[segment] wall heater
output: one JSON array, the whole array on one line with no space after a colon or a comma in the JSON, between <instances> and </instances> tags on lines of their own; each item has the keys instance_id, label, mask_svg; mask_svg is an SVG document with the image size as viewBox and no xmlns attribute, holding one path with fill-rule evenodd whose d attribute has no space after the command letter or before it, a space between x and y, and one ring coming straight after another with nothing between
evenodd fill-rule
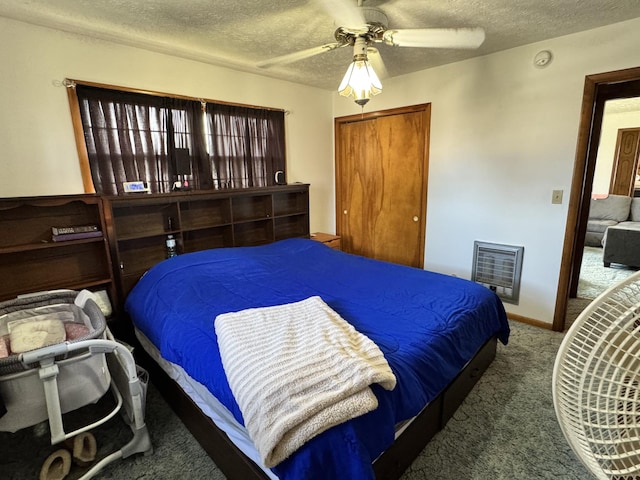
<instances>
[{"instance_id":1,"label":"wall heater","mask_svg":"<svg viewBox=\"0 0 640 480\"><path fill-rule=\"evenodd\" d=\"M472 274L472 280L486 286L496 292L501 299L507 303L518 304L519 300L521 272L524 247L498 244L475 241Z\"/></svg>"}]
</instances>

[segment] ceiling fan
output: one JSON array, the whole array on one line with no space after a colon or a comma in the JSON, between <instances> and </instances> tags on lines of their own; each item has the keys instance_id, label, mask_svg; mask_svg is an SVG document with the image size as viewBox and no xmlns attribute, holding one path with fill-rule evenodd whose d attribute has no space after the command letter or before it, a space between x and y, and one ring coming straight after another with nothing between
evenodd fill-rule
<instances>
[{"instance_id":1,"label":"ceiling fan","mask_svg":"<svg viewBox=\"0 0 640 480\"><path fill-rule=\"evenodd\" d=\"M433 28L411 29L389 29L388 19L384 12L378 8L362 6L365 0L357 0L357 4L343 0L315 0L334 18L335 24L340 25L334 32L335 42L329 43L269 59L258 63L258 68L268 68L298 61L347 46L352 46L354 50L353 62L349 67L339 88L340 95L353 96L356 102L362 106L367 103L371 96L381 92L382 87L376 70L386 76L386 70L378 51L374 46L378 43L399 47L476 49L484 42L485 34L483 28Z\"/></svg>"}]
</instances>

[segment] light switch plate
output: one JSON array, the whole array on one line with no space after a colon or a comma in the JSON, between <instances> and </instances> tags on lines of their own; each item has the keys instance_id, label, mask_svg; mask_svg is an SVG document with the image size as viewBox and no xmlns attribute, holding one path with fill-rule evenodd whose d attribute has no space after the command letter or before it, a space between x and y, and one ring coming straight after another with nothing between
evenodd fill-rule
<instances>
[{"instance_id":1,"label":"light switch plate","mask_svg":"<svg viewBox=\"0 0 640 480\"><path fill-rule=\"evenodd\" d=\"M563 190L553 190L552 197L552 204L562 204L563 196Z\"/></svg>"}]
</instances>

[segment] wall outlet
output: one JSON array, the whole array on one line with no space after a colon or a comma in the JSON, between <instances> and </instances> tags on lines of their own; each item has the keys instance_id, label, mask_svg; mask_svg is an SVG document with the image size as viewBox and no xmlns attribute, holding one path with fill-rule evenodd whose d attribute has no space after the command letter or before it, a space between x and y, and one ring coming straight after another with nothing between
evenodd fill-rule
<instances>
[{"instance_id":1,"label":"wall outlet","mask_svg":"<svg viewBox=\"0 0 640 480\"><path fill-rule=\"evenodd\" d=\"M552 195L552 204L562 204L563 194L563 190L553 190Z\"/></svg>"}]
</instances>

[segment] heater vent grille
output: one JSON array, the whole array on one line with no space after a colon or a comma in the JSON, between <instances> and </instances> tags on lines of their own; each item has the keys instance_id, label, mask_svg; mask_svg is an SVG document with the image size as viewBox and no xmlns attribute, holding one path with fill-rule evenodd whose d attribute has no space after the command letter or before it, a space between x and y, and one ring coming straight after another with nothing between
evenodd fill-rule
<instances>
[{"instance_id":1,"label":"heater vent grille","mask_svg":"<svg viewBox=\"0 0 640 480\"><path fill-rule=\"evenodd\" d=\"M475 241L472 276L472 280L486 286L496 292L504 302L516 304L519 302L520 282L524 247L497 244Z\"/></svg>"}]
</instances>

